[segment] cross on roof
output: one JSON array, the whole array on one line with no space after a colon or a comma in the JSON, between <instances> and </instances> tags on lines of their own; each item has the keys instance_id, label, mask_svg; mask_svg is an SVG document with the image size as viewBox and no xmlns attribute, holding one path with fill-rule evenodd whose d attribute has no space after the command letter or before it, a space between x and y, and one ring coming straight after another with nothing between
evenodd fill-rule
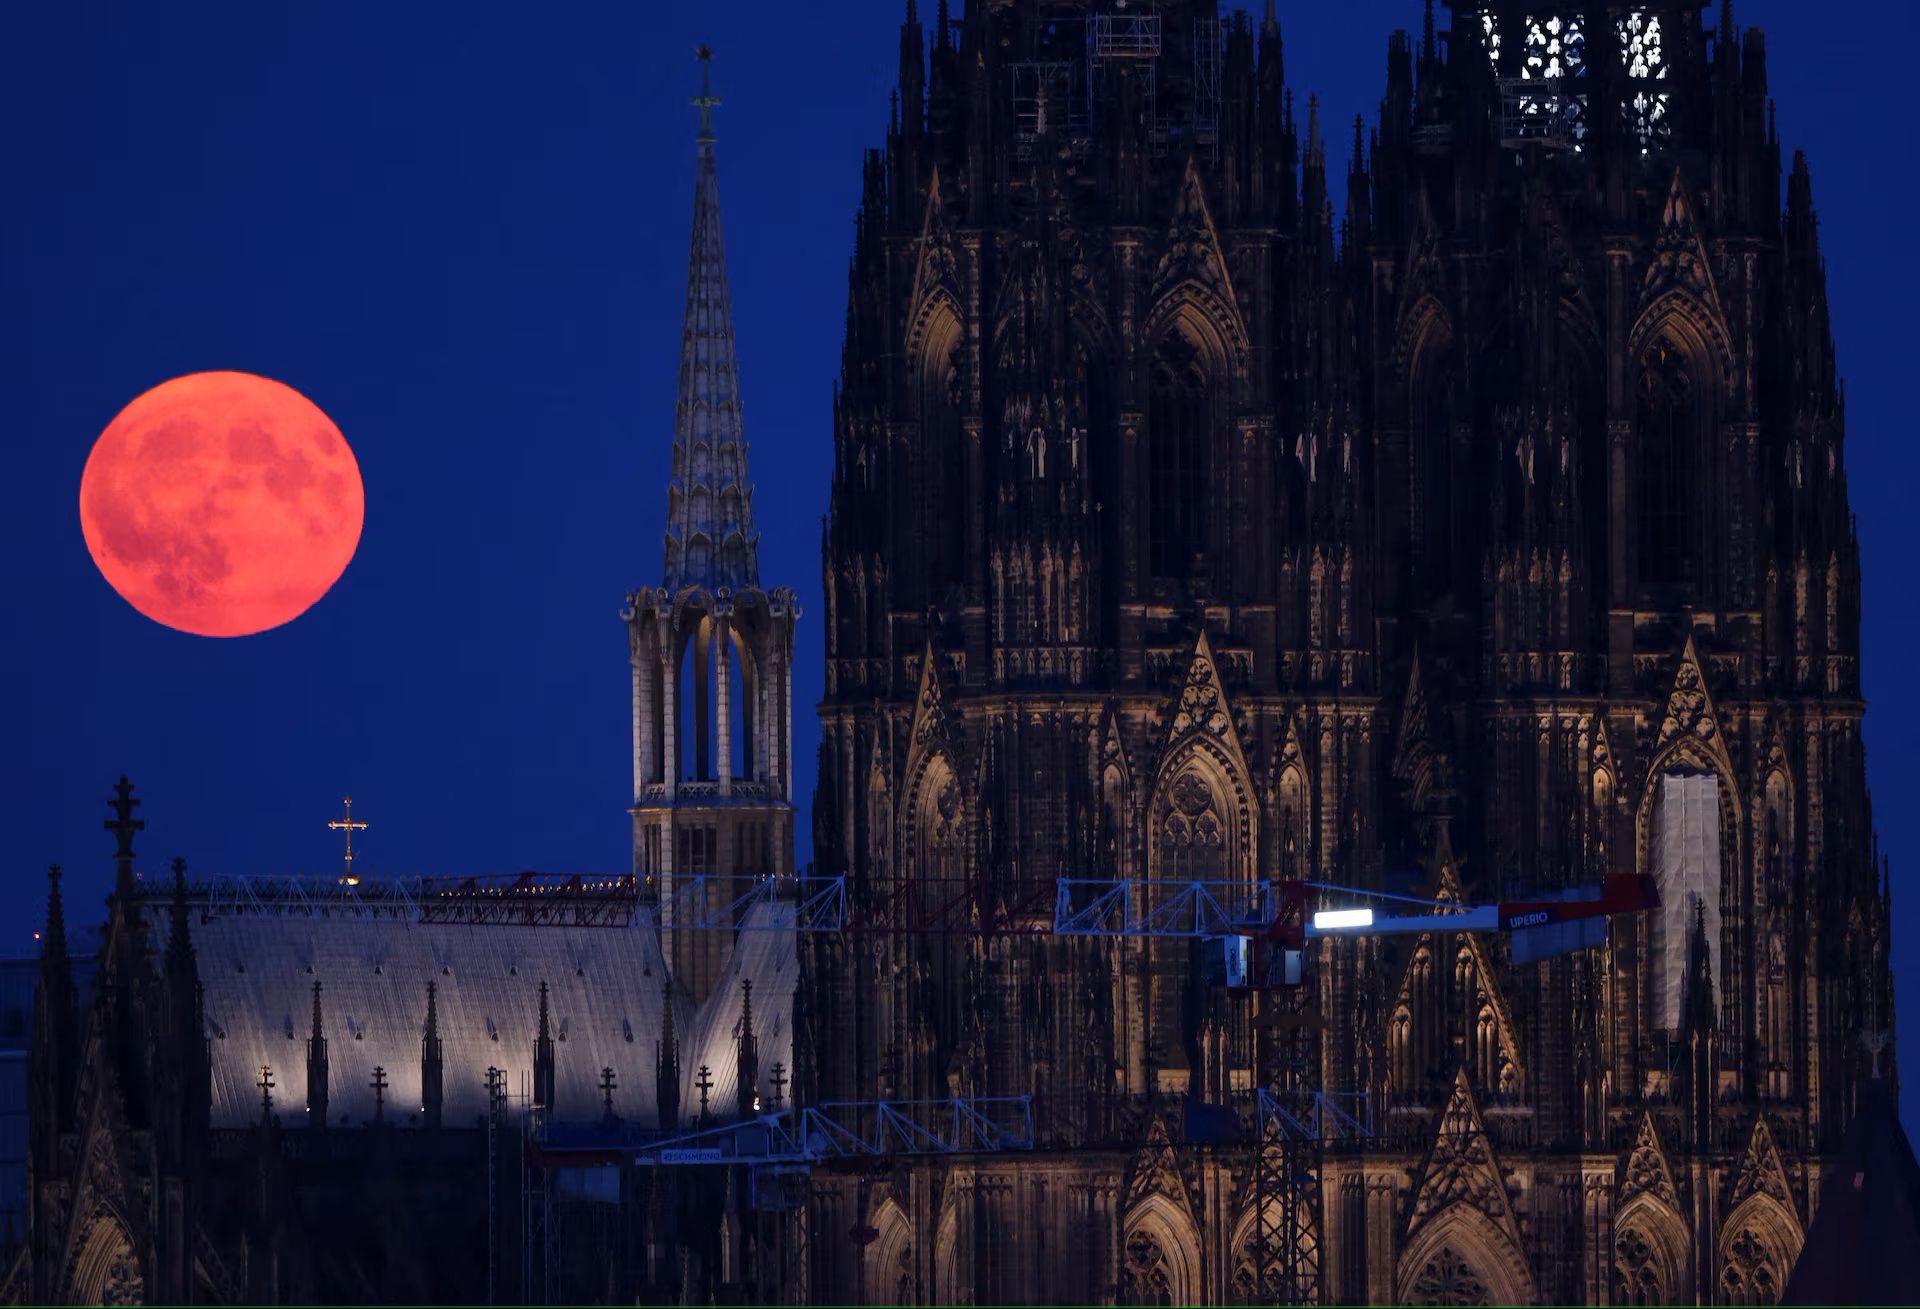
<instances>
[{"instance_id":1,"label":"cross on roof","mask_svg":"<svg viewBox=\"0 0 1920 1309\"><path fill-rule=\"evenodd\" d=\"M263 1117L270 1117L272 1110L272 1099L271 1092L276 1084L273 1080L271 1073L270 1065L262 1065L260 1077L256 1084L261 1092Z\"/></svg>"},{"instance_id":2,"label":"cross on roof","mask_svg":"<svg viewBox=\"0 0 1920 1309\"><path fill-rule=\"evenodd\" d=\"M370 1085L375 1094L375 1122L381 1122L384 1118L384 1092L388 1085L387 1078L383 1066L376 1065Z\"/></svg>"},{"instance_id":3,"label":"cross on roof","mask_svg":"<svg viewBox=\"0 0 1920 1309\"><path fill-rule=\"evenodd\" d=\"M772 1107L778 1109L783 1102L784 1097L783 1093L788 1080L785 1074L784 1064L780 1061L776 1061L773 1065L770 1078L772 1089Z\"/></svg>"},{"instance_id":4,"label":"cross on roof","mask_svg":"<svg viewBox=\"0 0 1920 1309\"><path fill-rule=\"evenodd\" d=\"M109 802L115 813L115 818L104 821L104 829L115 833L118 843L115 858L130 861L134 856L132 845L132 834L144 829L144 821L132 818L133 811L141 802L133 797L133 787L126 776L122 775L114 788L114 796Z\"/></svg>"},{"instance_id":5,"label":"cross on roof","mask_svg":"<svg viewBox=\"0 0 1920 1309\"><path fill-rule=\"evenodd\" d=\"M359 878L353 869L352 835L356 831L365 831L369 825L363 820L353 820L351 812L351 795L343 797L344 814L342 818L328 821L328 829L344 831L345 843L343 872L339 880L340 884L349 887L358 885Z\"/></svg>"},{"instance_id":6,"label":"cross on roof","mask_svg":"<svg viewBox=\"0 0 1920 1309\"><path fill-rule=\"evenodd\" d=\"M617 1083L614 1070L611 1066L603 1066L600 1082L606 1114L610 1118L613 1113L612 1100L613 1092L617 1087Z\"/></svg>"},{"instance_id":7,"label":"cross on roof","mask_svg":"<svg viewBox=\"0 0 1920 1309\"><path fill-rule=\"evenodd\" d=\"M707 1112L708 1104L708 1094L713 1085L710 1069L708 1065L703 1064L699 1066L696 1086L700 1092L701 1110L703 1115Z\"/></svg>"}]
</instances>

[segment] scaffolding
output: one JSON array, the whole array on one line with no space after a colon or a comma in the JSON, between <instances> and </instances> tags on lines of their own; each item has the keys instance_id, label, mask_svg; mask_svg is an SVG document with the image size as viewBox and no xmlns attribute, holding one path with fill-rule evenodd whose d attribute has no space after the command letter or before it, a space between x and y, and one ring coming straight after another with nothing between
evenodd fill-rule
<instances>
[{"instance_id":1,"label":"scaffolding","mask_svg":"<svg viewBox=\"0 0 1920 1309\"><path fill-rule=\"evenodd\" d=\"M635 878L631 875L544 874L529 870L518 874L435 879L423 877L418 885L419 923L432 924L603 927L631 927L638 901Z\"/></svg>"},{"instance_id":2,"label":"scaffolding","mask_svg":"<svg viewBox=\"0 0 1920 1309\"><path fill-rule=\"evenodd\" d=\"M643 878L643 892L656 903L661 930L749 930L757 927L804 932L835 932L841 930L847 916L843 876L723 874L683 874L673 876L670 887L661 890L660 879L652 875ZM783 915L754 915L752 909L790 903L794 908L790 921Z\"/></svg>"},{"instance_id":3,"label":"scaffolding","mask_svg":"<svg viewBox=\"0 0 1920 1309\"><path fill-rule=\"evenodd\" d=\"M1196 19L1194 38L1194 94L1193 127L1196 148L1208 159L1218 159L1222 99L1223 24L1218 17Z\"/></svg>"},{"instance_id":4,"label":"scaffolding","mask_svg":"<svg viewBox=\"0 0 1920 1309\"><path fill-rule=\"evenodd\" d=\"M1089 112L1084 69L1068 60L1028 60L1012 65L1013 118L1016 157L1023 162L1032 160L1035 143L1043 132L1066 140L1075 151L1083 154L1088 145Z\"/></svg>"},{"instance_id":5,"label":"scaffolding","mask_svg":"<svg viewBox=\"0 0 1920 1309\"><path fill-rule=\"evenodd\" d=\"M1568 89L1569 78L1500 77L1497 81L1500 98L1500 133L1503 147L1514 149L1535 146L1551 150L1578 149L1584 125L1585 97Z\"/></svg>"},{"instance_id":6,"label":"scaffolding","mask_svg":"<svg viewBox=\"0 0 1920 1309\"><path fill-rule=\"evenodd\" d=\"M749 930L760 928L814 932L840 931L847 913L843 878L792 874L690 874L677 877L663 896L651 877L601 873L545 873L529 870L506 874L400 878L364 877L354 886L335 878L294 875L220 876L189 886L188 901L206 916L263 915L284 917L386 919L425 924L597 927L629 928L642 921L641 908L655 908L662 928ZM777 902L792 904L793 916L751 914L752 909ZM144 887L149 901L162 899L168 891Z\"/></svg>"},{"instance_id":7,"label":"scaffolding","mask_svg":"<svg viewBox=\"0 0 1920 1309\"><path fill-rule=\"evenodd\" d=\"M1113 96L1117 80L1124 74L1135 78L1141 99L1141 114L1149 141L1157 147L1164 144L1165 135L1157 116L1157 63L1162 50L1161 24L1158 15L1131 15L1114 13L1089 16L1086 23L1086 52L1089 99L1096 102Z\"/></svg>"},{"instance_id":8,"label":"scaffolding","mask_svg":"<svg viewBox=\"0 0 1920 1309\"><path fill-rule=\"evenodd\" d=\"M1109 13L1090 16L1087 21L1087 42L1089 58L1093 60L1131 59L1152 60L1161 54L1162 44L1161 21L1157 15Z\"/></svg>"}]
</instances>

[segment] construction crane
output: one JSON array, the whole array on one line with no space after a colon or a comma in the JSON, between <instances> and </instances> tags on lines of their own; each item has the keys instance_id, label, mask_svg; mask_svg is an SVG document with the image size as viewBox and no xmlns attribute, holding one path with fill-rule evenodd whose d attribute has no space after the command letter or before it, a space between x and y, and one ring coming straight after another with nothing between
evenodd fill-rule
<instances>
[{"instance_id":1,"label":"construction crane","mask_svg":"<svg viewBox=\"0 0 1920 1309\"><path fill-rule=\"evenodd\" d=\"M1508 933L1512 961L1521 964L1602 943L1610 917L1659 907L1658 888L1646 875L1612 874L1602 883L1520 901L1468 904L1295 879L1275 883L1215 880L1060 878L1056 887L1055 934L1186 939L1202 950L1217 948L1204 973L1227 991L1253 997L1256 1078L1252 1141L1232 1109L1189 1098L1186 1120L1189 1141L1252 1148L1254 1298L1258 1303L1309 1304L1324 1300L1319 1248L1322 1146L1372 1135L1365 1090L1339 1097L1319 1090L1314 1033L1322 1021L1306 942L1317 939L1455 932ZM1279 1092L1266 1089L1267 1071L1277 1059ZM1315 896L1330 904L1311 908Z\"/></svg>"}]
</instances>

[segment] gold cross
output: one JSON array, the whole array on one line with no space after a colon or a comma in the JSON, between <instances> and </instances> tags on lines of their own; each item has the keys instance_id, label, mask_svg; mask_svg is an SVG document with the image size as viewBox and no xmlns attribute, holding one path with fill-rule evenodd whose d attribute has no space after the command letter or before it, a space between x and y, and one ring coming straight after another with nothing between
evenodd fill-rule
<instances>
[{"instance_id":1,"label":"gold cross","mask_svg":"<svg viewBox=\"0 0 1920 1309\"><path fill-rule=\"evenodd\" d=\"M329 820L328 829L344 831L345 843L343 872L339 880L340 884L348 887L357 886L359 878L353 869L352 835L356 831L364 831L369 825L363 820L354 820L351 815L351 796L343 797L344 813L343 819Z\"/></svg>"}]
</instances>

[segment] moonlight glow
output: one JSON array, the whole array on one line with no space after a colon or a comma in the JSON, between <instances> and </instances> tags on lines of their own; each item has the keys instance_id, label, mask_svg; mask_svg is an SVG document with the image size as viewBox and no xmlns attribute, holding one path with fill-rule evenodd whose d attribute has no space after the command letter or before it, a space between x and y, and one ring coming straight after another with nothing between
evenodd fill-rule
<instances>
[{"instance_id":1,"label":"moonlight glow","mask_svg":"<svg viewBox=\"0 0 1920 1309\"><path fill-rule=\"evenodd\" d=\"M356 550L364 518L364 492L356 459L336 425L305 396L279 382L241 372L204 372L174 378L138 396L113 419L94 445L81 478L79 509L86 545L104 577L136 610L161 624L208 637L247 635L289 622L319 600L339 577Z\"/></svg>"}]
</instances>

